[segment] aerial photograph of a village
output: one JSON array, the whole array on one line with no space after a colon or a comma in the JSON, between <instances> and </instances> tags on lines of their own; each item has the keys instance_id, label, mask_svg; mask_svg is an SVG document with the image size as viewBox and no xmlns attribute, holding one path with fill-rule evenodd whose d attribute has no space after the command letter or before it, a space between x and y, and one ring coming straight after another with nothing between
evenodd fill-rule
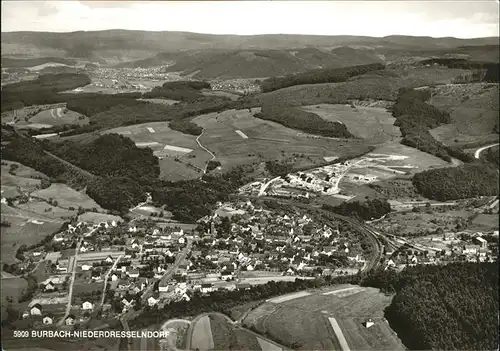
<instances>
[{"instance_id":1,"label":"aerial photograph of a village","mask_svg":"<svg viewBox=\"0 0 500 351\"><path fill-rule=\"evenodd\" d=\"M494 1L140 1L1 1L1 292L2 350L27 351L121 351L464 350L498 350L499 304L499 7Z\"/></svg>"}]
</instances>

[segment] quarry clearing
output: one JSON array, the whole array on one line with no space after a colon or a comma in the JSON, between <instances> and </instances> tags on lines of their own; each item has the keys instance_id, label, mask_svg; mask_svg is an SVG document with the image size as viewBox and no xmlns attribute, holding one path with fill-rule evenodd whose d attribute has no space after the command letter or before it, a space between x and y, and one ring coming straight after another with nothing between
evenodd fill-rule
<instances>
[{"instance_id":1,"label":"quarry clearing","mask_svg":"<svg viewBox=\"0 0 500 351\"><path fill-rule=\"evenodd\" d=\"M335 288L335 293L327 294L330 290L324 289L317 291L311 291L310 295L276 304L266 302L250 312L243 322L245 326L252 327L262 334L268 335L271 339L299 345L301 349L376 350L404 350L404 346L391 329L384 317L384 310L393 298L382 293L378 289L348 285ZM362 324L370 318L376 323L368 329ZM336 322L336 330L334 330L332 323L333 318ZM354 294L346 294L347 291L358 291Z\"/></svg>"},{"instance_id":2,"label":"quarry clearing","mask_svg":"<svg viewBox=\"0 0 500 351\"><path fill-rule=\"evenodd\" d=\"M324 157L334 157L343 156L368 149L368 145L362 140L341 139L337 140L309 135L296 130L285 127L277 123L256 118L254 114L260 111L260 107L242 110L228 110L218 113L210 113L196 117L191 121L204 128L204 133L199 137L200 142L214 154L217 161L221 162L223 170L237 165L253 163L258 164L267 160L273 160L280 161L285 160L293 162L296 167L305 167L325 164Z\"/></svg>"},{"instance_id":3,"label":"quarry clearing","mask_svg":"<svg viewBox=\"0 0 500 351\"><path fill-rule=\"evenodd\" d=\"M342 104L318 104L320 105L303 106L302 109L308 112L314 113L328 121L335 122L339 122L345 124L349 132L357 137L362 138L374 143L381 143L399 138L401 135L399 128L394 125L395 119L386 108L374 107L354 106Z\"/></svg>"}]
</instances>

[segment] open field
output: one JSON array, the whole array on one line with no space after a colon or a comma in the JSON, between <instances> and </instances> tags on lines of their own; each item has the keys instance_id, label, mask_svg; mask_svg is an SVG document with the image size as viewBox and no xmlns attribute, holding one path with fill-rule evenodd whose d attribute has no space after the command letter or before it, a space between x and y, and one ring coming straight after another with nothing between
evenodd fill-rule
<instances>
[{"instance_id":1,"label":"open field","mask_svg":"<svg viewBox=\"0 0 500 351\"><path fill-rule=\"evenodd\" d=\"M15 189L22 191L30 192L35 190L40 187L41 181L40 179L29 178L25 177L21 177L9 174L6 170L5 172L2 166L1 175L1 186L3 191L1 196L7 198L12 197L16 194L11 192ZM9 191L12 196L9 196Z\"/></svg>"},{"instance_id":2,"label":"open field","mask_svg":"<svg viewBox=\"0 0 500 351\"><path fill-rule=\"evenodd\" d=\"M268 160L283 160L292 161L296 167L307 167L325 163L324 157L341 156L366 149L367 145L364 141L327 138L308 135L273 122L256 118L252 115L259 112L260 108L254 108L250 110L229 110L219 113L211 113L196 117L192 121L202 127L204 131L199 140L207 148L214 153L217 161L221 162L223 169L228 169L236 165L252 163L256 164ZM249 138L244 138L235 131L239 130Z\"/></svg>"},{"instance_id":3,"label":"open field","mask_svg":"<svg viewBox=\"0 0 500 351\"><path fill-rule=\"evenodd\" d=\"M168 106L173 105L179 102L179 101L168 99L156 98L146 99L140 98L142 99L136 99L139 101L143 101L160 104L166 105Z\"/></svg>"},{"instance_id":4,"label":"open field","mask_svg":"<svg viewBox=\"0 0 500 351\"><path fill-rule=\"evenodd\" d=\"M2 277L1 282L2 298L1 305L1 309L2 321L6 316L5 312L7 305L6 297L12 297L13 301L12 306L17 309L18 303L18 299L22 294L23 289L26 289L27 285L27 281L22 278L13 278L3 279Z\"/></svg>"},{"instance_id":5,"label":"open field","mask_svg":"<svg viewBox=\"0 0 500 351\"><path fill-rule=\"evenodd\" d=\"M237 350L260 351L261 349L257 337L253 334L243 329L238 328L234 326L223 316L216 314L211 314L209 315L211 330L211 334L213 338L214 348L216 350L231 350L235 349Z\"/></svg>"},{"instance_id":6,"label":"open field","mask_svg":"<svg viewBox=\"0 0 500 351\"><path fill-rule=\"evenodd\" d=\"M79 303L81 299L77 298L79 295L84 294L91 293L97 291L101 291L101 293L104 286L104 282L99 282L91 283L87 281L80 279L76 279L74 283L73 292L74 303ZM81 301L82 304L85 301Z\"/></svg>"},{"instance_id":7,"label":"open field","mask_svg":"<svg viewBox=\"0 0 500 351\"><path fill-rule=\"evenodd\" d=\"M222 91L207 90L203 90L202 93L202 95L208 96L212 96L225 97L229 98L234 101L238 100L240 97L240 95L228 92Z\"/></svg>"},{"instance_id":8,"label":"open field","mask_svg":"<svg viewBox=\"0 0 500 351\"><path fill-rule=\"evenodd\" d=\"M18 208L33 212L39 213L48 218L59 219L68 219L77 214L76 206L74 210L68 210L67 208L63 208L59 206L53 206L44 201L33 200L26 203L18 205Z\"/></svg>"},{"instance_id":9,"label":"open field","mask_svg":"<svg viewBox=\"0 0 500 351\"><path fill-rule=\"evenodd\" d=\"M160 178L173 181L198 178L201 174L199 169L203 169L211 156L196 143L196 137L192 135L186 134L173 130L168 127L168 122L153 122L148 123L116 128L107 131L104 133L116 133L121 134L133 140L138 147L150 147L159 159L160 171ZM176 161L177 157L181 162ZM192 166L188 165L189 162Z\"/></svg>"},{"instance_id":10,"label":"open field","mask_svg":"<svg viewBox=\"0 0 500 351\"><path fill-rule=\"evenodd\" d=\"M356 288L357 293L351 294L334 293L326 295L327 290L313 293L309 296L284 302L278 305L267 303L250 312L244 321L245 325L253 326L261 333L266 333L276 340L281 340L300 349L336 349L340 351L341 347L328 318L335 318L351 350L396 350L405 349L386 321L383 316L385 307L389 304L392 298L381 293L377 288L364 288L346 285L340 289ZM362 325L370 317L376 324L370 328L366 328Z\"/></svg>"},{"instance_id":11,"label":"open field","mask_svg":"<svg viewBox=\"0 0 500 351\"><path fill-rule=\"evenodd\" d=\"M376 148L372 153L375 154L393 154L407 157L402 161L393 161L390 166L397 168L397 166L404 166L399 169L404 171L412 174L421 172L430 168L437 168L451 165L446 161L413 148L400 144L398 140L393 142L387 143ZM406 165L410 165L414 168L405 168Z\"/></svg>"},{"instance_id":12,"label":"open field","mask_svg":"<svg viewBox=\"0 0 500 351\"><path fill-rule=\"evenodd\" d=\"M395 119L385 108L356 106L355 109L348 105L335 104L319 104L321 105L305 106L301 108L305 111L315 113L327 121L344 123L350 133L358 137L369 140L374 143L380 143L395 139L401 136L399 128L394 126Z\"/></svg>"},{"instance_id":13,"label":"open field","mask_svg":"<svg viewBox=\"0 0 500 351\"><path fill-rule=\"evenodd\" d=\"M498 84L486 83L474 83L470 84L449 84L436 87L432 89L433 97L431 101L432 105L449 112L452 122L451 124L441 126L431 130L431 134L438 140L448 145L463 145L468 143L493 141L498 140L498 134L493 134L493 128L498 122L499 97L498 99L499 89Z\"/></svg>"},{"instance_id":14,"label":"open field","mask_svg":"<svg viewBox=\"0 0 500 351\"><path fill-rule=\"evenodd\" d=\"M295 299L311 295L311 293L306 291L302 291L300 292L294 293L272 298L266 301L267 302L275 303L277 304Z\"/></svg>"},{"instance_id":15,"label":"open field","mask_svg":"<svg viewBox=\"0 0 500 351\"><path fill-rule=\"evenodd\" d=\"M8 171L8 170L13 164L17 165L15 170L14 171L14 175L18 176L18 177L42 179L48 179L48 176L32 168L26 166L22 164L15 162L6 160L2 160L2 164L1 168L2 174L3 176L3 173Z\"/></svg>"},{"instance_id":16,"label":"open field","mask_svg":"<svg viewBox=\"0 0 500 351\"><path fill-rule=\"evenodd\" d=\"M76 209L80 206L85 209L90 209L95 208L98 210L102 210L98 204L87 195L75 190L64 184L54 183L50 185L50 187L45 189L34 191L31 195L35 197L41 198L47 200L51 198L57 201L59 207L66 208L72 207Z\"/></svg>"},{"instance_id":17,"label":"open field","mask_svg":"<svg viewBox=\"0 0 500 351\"><path fill-rule=\"evenodd\" d=\"M18 248L23 244L28 246L39 243L45 237L59 230L63 224L63 220L48 218L40 214L22 209L13 208L2 203L1 208L2 220L7 221L11 227L1 227L2 240L1 245L1 262L10 264L18 262L14 255Z\"/></svg>"},{"instance_id":18,"label":"open field","mask_svg":"<svg viewBox=\"0 0 500 351\"><path fill-rule=\"evenodd\" d=\"M16 123L16 127L18 124L30 124L29 120L34 116L45 111L50 111L51 109L55 109L59 107L64 107L64 104L49 104L45 105L41 105L29 106L14 110L5 112L1 114L1 123L12 123L15 119Z\"/></svg>"},{"instance_id":19,"label":"open field","mask_svg":"<svg viewBox=\"0 0 500 351\"><path fill-rule=\"evenodd\" d=\"M212 334L211 325L211 321L209 316L203 316L197 321L193 327L194 329L192 336L191 347L193 349L198 349L201 351L214 349L214 342Z\"/></svg>"},{"instance_id":20,"label":"open field","mask_svg":"<svg viewBox=\"0 0 500 351\"><path fill-rule=\"evenodd\" d=\"M79 221L89 222L96 223L104 222L119 221L123 221L122 217L107 214L103 213L89 212L85 212L78 217Z\"/></svg>"},{"instance_id":21,"label":"open field","mask_svg":"<svg viewBox=\"0 0 500 351\"><path fill-rule=\"evenodd\" d=\"M472 223L472 227L476 228L479 230L498 230L499 228L499 221L498 214L479 214L473 221Z\"/></svg>"},{"instance_id":22,"label":"open field","mask_svg":"<svg viewBox=\"0 0 500 351\"><path fill-rule=\"evenodd\" d=\"M42 181L31 177L47 178L45 175L30 168L13 162L3 161L2 170L2 197L15 197L25 193L35 197L26 202L18 204L16 208L3 204L1 209L2 219L9 223L11 227L2 227L1 231L2 239L2 263L16 263L15 253L21 244L30 245L39 243L44 237L59 230L66 219L74 215L80 203L92 203L94 207L101 208L88 197L62 184L52 184L48 189L38 190ZM58 202L58 206L53 206L44 201L51 198ZM8 173L12 163L18 165L14 171L15 175ZM69 211L68 207L73 204L75 210ZM43 201L35 199L37 197L43 199Z\"/></svg>"}]
</instances>

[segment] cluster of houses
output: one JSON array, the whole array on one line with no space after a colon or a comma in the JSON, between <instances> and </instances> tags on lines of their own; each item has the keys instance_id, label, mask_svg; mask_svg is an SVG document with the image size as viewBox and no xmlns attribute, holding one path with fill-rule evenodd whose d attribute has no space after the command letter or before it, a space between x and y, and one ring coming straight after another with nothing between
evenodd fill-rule
<instances>
[{"instance_id":1,"label":"cluster of houses","mask_svg":"<svg viewBox=\"0 0 500 351\"><path fill-rule=\"evenodd\" d=\"M58 323L69 325L85 323L97 309L104 315L115 316L143 306L162 306L173 301L189 301L193 293L207 294L219 290L248 289L251 285L297 277L310 278L318 276L355 274L364 268L366 262L358 235L340 223L320 223L297 209L293 211L267 210L248 201L217 203L214 213L198 220L196 231L188 231L148 221L124 224L111 221L90 225L82 222L70 226L52 238L53 247L67 246L71 248L46 253L36 249L24 253L27 258L39 257L52 267L52 274L38 284L38 291L23 315L23 319L33 319L42 325L52 325L58 318ZM482 262L496 259L498 248L488 237L498 235L497 231L493 233L477 233L466 236L444 235L440 244L400 249L394 249L388 246L384 249L386 267L396 269L409 265L437 263L456 260ZM69 290L73 290L71 314L65 315Z\"/></svg>"},{"instance_id":2,"label":"cluster of houses","mask_svg":"<svg viewBox=\"0 0 500 351\"><path fill-rule=\"evenodd\" d=\"M446 233L441 237L431 237L426 244L426 246L416 245L412 248L396 249L386 246L384 250L387 268L402 269L408 265L427 264L444 264L452 262L471 262L475 263L482 262L490 262L497 261L498 257L498 231L492 231L491 233L473 232ZM497 240L490 241L485 239L486 234Z\"/></svg>"},{"instance_id":3,"label":"cluster of houses","mask_svg":"<svg viewBox=\"0 0 500 351\"><path fill-rule=\"evenodd\" d=\"M260 92L260 85L255 82L256 81L245 79L232 79L234 80L216 81L211 81L211 89L218 91L232 91L245 94L256 92Z\"/></svg>"},{"instance_id":4,"label":"cluster of houses","mask_svg":"<svg viewBox=\"0 0 500 351\"><path fill-rule=\"evenodd\" d=\"M334 228L316 223L311 217L300 213L281 213L256 207L250 202L220 204L213 215L202 218L199 222L201 232L199 240L195 243L192 256L193 268L206 272L211 272L221 271L223 267L240 271L268 270L278 274L313 275L326 268L334 268L350 267L363 268L365 261L361 248L350 240L352 233L341 233L338 228Z\"/></svg>"}]
</instances>

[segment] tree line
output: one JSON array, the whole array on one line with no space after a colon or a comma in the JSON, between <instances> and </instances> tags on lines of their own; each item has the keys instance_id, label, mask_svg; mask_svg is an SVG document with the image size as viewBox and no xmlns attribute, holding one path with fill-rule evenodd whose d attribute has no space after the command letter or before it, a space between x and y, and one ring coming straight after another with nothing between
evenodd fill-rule
<instances>
[{"instance_id":1,"label":"tree line","mask_svg":"<svg viewBox=\"0 0 500 351\"><path fill-rule=\"evenodd\" d=\"M353 201L345 202L338 206L334 206L327 204L323 204L322 208L329 211L342 215L347 216L352 216L366 220L370 220L379 218L385 215L391 211L391 207L386 199L379 199L368 199L365 201Z\"/></svg>"},{"instance_id":2,"label":"tree line","mask_svg":"<svg viewBox=\"0 0 500 351\"><path fill-rule=\"evenodd\" d=\"M299 130L308 133L327 137L350 138L354 138L354 136L349 132L344 124L337 122L333 122L325 120L313 113L304 111L299 108L292 107L284 105L272 103L264 103L261 108L261 112L255 114L254 116L261 119L268 120L281 124L286 127Z\"/></svg>"},{"instance_id":3,"label":"tree line","mask_svg":"<svg viewBox=\"0 0 500 351\"><path fill-rule=\"evenodd\" d=\"M202 96L201 91L203 89L211 89L210 83L202 81L177 81L173 82L167 82L162 85L158 87L154 87L151 91L143 94L143 98L163 98L181 101L191 102L196 100Z\"/></svg>"},{"instance_id":4,"label":"tree line","mask_svg":"<svg viewBox=\"0 0 500 351\"><path fill-rule=\"evenodd\" d=\"M271 77L261 82L261 88L263 92L268 92L292 86L299 85L312 84L346 82L349 78L367 73L371 71L381 70L386 67L380 63L374 63L372 64L362 65L340 68L331 68L315 69L282 77Z\"/></svg>"},{"instance_id":5,"label":"tree line","mask_svg":"<svg viewBox=\"0 0 500 351\"><path fill-rule=\"evenodd\" d=\"M482 196L487 196L498 195L499 189L498 185L499 181L498 168L485 162L477 162L470 164L465 164L457 167L453 167L436 169L430 169L414 175L412 182L417 191L427 198L443 201Z\"/></svg>"},{"instance_id":6,"label":"tree line","mask_svg":"<svg viewBox=\"0 0 500 351\"><path fill-rule=\"evenodd\" d=\"M445 145L438 141L430 134L429 130L441 125L451 123L451 119L448 112L442 111L426 102L431 97L431 92L427 90L419 90L404 88L399 91L397 100L392 109L392 114L396 119L394 125L399 127L403 137L401 143L438 157L450 163L452 156L464 162L470 162L474 159L459 148L453 148Z\"/></svg>"}]
</instances>

